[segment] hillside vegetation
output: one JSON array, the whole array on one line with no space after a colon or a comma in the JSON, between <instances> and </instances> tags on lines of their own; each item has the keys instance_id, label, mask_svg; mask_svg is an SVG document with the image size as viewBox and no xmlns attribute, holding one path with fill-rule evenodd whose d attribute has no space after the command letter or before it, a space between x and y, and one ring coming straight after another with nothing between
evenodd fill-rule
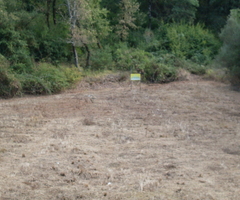
<instances>
[{"instance_id":1,"label":"hillside vegetation","mask_svg":"<svg viewBox=\"0 0 240 200\"><path fill-rule=\"evenodd\" d=\"M208 77L214 77L219 76L215 69L208 69L214 67L220 67L224 70L224 74L216 78L221 79L224 75L234 84L238 84L240 77L239 61L240 41L238 32L240 26L239 1L226 1L184 0L180 2L175 0L164 1L158 0L121 0L117 1L109 0L49 0L45 1L23 0L0 0L0 96L6 98L26 94L48 94L57 93L72 86L81 79L85 71L101 71L106 70L135 72L142 73L143 81L156 83L164 83L177 80L179 70L187 70L192 73L202 75L207 73Z\"/></svg>"}]
</instances>

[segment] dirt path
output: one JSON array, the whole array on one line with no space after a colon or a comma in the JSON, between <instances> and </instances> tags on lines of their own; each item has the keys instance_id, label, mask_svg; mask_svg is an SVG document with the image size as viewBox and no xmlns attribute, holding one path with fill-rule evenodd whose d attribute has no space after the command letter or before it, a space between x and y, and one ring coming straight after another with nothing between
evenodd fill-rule
<instances>
[{"instance_id":1,"label":"dirt path","mask_svg":"<svg viewBox=\"0 0 240 200\"><path fill-rule=\"evenodd\" d=\"M40 97L27 97L8 100L0 100L0 199L34 199L38 200L47 199L75 199L98 200L102 199L115 200L176 200L238 200L240 193L240 93L233 91L226 85L214 82L200 80L196 81L177 82L161 85L142 85L142 91L135 85L131 91L128 83L111 83L94 86L85 90L81 88L57 95Z\"/></svg>"}]
</instances>

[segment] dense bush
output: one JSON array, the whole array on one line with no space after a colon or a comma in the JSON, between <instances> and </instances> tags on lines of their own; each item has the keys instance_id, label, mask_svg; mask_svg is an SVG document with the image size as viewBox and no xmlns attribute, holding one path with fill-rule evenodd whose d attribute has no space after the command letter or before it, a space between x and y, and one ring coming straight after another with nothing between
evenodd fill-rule
<instances>
[{"instance_id":1,"label":"dense bush","mask_svg":"<svg viewBox=\"0 0 240 200\"><path fill-rule=\"evenodd\" d=\"M0 80L1 84L0 91L0 97L2 97L7 98L16 96L20 91L21 89L21 85L18 80L14 77L14 75L9 73L7 70L3 69L0 66Z\"/></svg>"},{"instance_id":2,"label":"dense bush","mask_svg":"<svg viewBox=\"0 0 240 200\"><path fill-rule=\"evenodd\" d=\"M219 40L209 31L203 28L200 24L194 25L192 25L180 23L181 24L170 24L167 29L166 36L168 41L167 45L167 49L169 47L171 52L175 54L177 57L187 59L199 64L208 64L213 58L217 53L219 48L220 44Z\"/></svg>"},{"instance_id":3,"label":"dense bush","mask_svg":"<svg viewBox=\"0 0 240 200\"><path fill-rule=\"evenodd\" d=\"M143 81L150 82L154 82L163 83L173 81L176 79L176 68L173 66L164 63L157 59L151 54L143 50L135 49L129 49L122 47L124 48L117 49L116 54L116 61L117 69L128 71L141 73L143 77Z\"/></svg>"},{"instance_id":4,"label":"dense bush","mask_svg":"<svg viewBox=\"0 0 240 200\"><path fill-rule=\"evenodd\" d=\"M113 69L114 67L113 59L112 54L112 49L110 47L106 46L106 47L99 49L94 50L91 57L91 69L94 70L98 70Z\"/></svg>"},{"instance_id":5,"label":"dense bush","mask_svg":"<svg viewBox=\"0 0 240 200\"><path fill-rule=\"evenodd\" d=\"M128 47L124 45L122 46L116 50L114 58L115 58L116 64L117 69L125 71L140 71L144 70L145 66L149 64L153 58L153 56L149 53L143 50L131 48L128 48Z\"/></svg>"},{"instance_id":6,"label":"dense bush","mask_svg":"<svg viewBox=\"0 0 240 200\"><path fill-rule=\"evenodd\" d=\"M205 74L207 69L208 69L208 65L202 65L194 62L190 60L185 60L187 59L177 57L176 55L172 53L168 53L164 51L156 53L155 54L155 61L156 63L160 63L166 66L170 66L176 70L180 69L184 69L188 71L193 74L200 75L201 75Z\"/></svg>"},{"instance_id":7,"label":"dense bush","mask_svg":"<svg viewBox=\"0 0 240 200\"><path fill-rule=\"evenodd\" d=\"M0 39L1 37L0 44L0 53L8 59L15 68L14 69L18 71L22 71L23 70L22 67L18 67L18 64L22 64L26 66L25 67L26 71L30 65L31 67L31 60L29 54L29 52L27 46L26 41L22 40L21 37L20 33L10 28L5 28L7 29L0 29Z\"/></svg>"},{"instance_id":8,"label":"dense bush","mask_svg":"<svg viewBox=\"0 0 240 200\"><path fill-rule=\"evenodd\" d=\"M32 73L15 73L9 68L9 64L5 64L4 56L0 56L0 84L1 82L0 91L0 97L6 98L15 96L23 94L51 94L60 92L65 89L70 87L80 80L82 74L75 68L71 68L63 66L56 67L50 64L44 63L39 64L34 68L32 69Z\"/></svg>"},{"instance_id":9,"label":"dense bush","mask_svg":"<svg viewBox=\"0 0 240 200\"><path fill-rule=\"evenodd\" d=\"M20 81L22 86L22 92L26 94L50 94L51 92L49 83L46 83L43 79L39 78L36 76L29 74L22 74L17 77L21 80Z\"/></svg>"},{"instance_id":10,"label":"dense bush","mask_svg":"<svg viewBox=\"0 0 240 200\"><path fill-rule=\"evenodd\" d=\"M0 97L2 97L7 98L12 97L18 94L21 90L21 85L20 83L15 77L8 69L8 65L6 60L0 53L0 81L1 85L0 86Z\"/></svg>"},{"instance_id":11,"label":"dense bush","mask_svg":"<svg viewBox=\"0 0 240 200\"><path fill-rule=\"evenodd\" d=\"M152 62L154 63L150 63L150 65L146 66L144 72L144 79L149 82L158 83L165 83L175 81L177 77L177 73L176 68L173 67L162 63L156 63Z\"/></svg>"}]
</instances>

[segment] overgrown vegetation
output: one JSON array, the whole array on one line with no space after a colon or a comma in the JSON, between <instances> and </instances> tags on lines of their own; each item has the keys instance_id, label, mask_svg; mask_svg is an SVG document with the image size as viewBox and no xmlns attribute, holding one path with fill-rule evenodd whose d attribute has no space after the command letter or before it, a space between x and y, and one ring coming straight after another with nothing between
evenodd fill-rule
<instances>
[{"instance_id":1,"label":"overgrown vegetation","mask_svg":"<svg viewBox=\"0 0 240 200\"><path fill-rule=\"evenodd\" d=\"M209 66L218 53L221 45L218 35L223 27L224 28L220 35L223 45L217 60L234 75L233 82L238 82L240 74L239 65L239 10L232 10L229 18L227 19L231 9L238 8L239 4L235 1L228 0L223 2L217 1L186 0L182 1L171 0L167 1L127 0L116 1L112 0L49 0L41 2L30 0L0 0L0 53L1 59L0 63L1 75L0 96L7 97L24 94L50 94L62 91L76 82L82 76L79 71L90 70L94 71L111 70L134 72L141 73L144 81L148 82L161 83L169 82L178 79L177 72L181 69L187 70L191 73L202 75L214 71L209 70ZM76 68L70 68L73 64L75 64ZM206 8L208 11L206 16Z\"/></svg>"},{"instance_id":2,"label":"overgrown vegetation","mask_svg":"<svg viewBox=\"0 0 240 200\"><path fill-rule=\"evenodd\" d=\"M222 31L220 35L220 37L223 42L220 52L216 60L216 61L215 65L219 65L228 69L230 74L231 74L231 82L235 85L239 85L240 83L240 56L239 58L240 52L240 34L239 36L240 28L240 9L236 9L231 11L231 14L228 19L227 23Z\"/></svg>"},{"instance_id":3,"label":"overgrown vegetation","mask_svg":"<svg viewBox=\"0 0 240 200\"><path fill-rule=\"evenodd\" d=\"M0 91L0 95L5 98L13 97L13 96L25 94L32 94L36 95L41 94L50 94L57 93L65 89L69 88L75 83L81 79L81 73L76 68L72 68L61 66L57 67L53 65L45 63L41 63L31 69L31 73L25 73L27 72L20 73L16 73L12 70L10 70L5 66L0 66L0 78L1 84Z\"/></svg>"}]
</instances>

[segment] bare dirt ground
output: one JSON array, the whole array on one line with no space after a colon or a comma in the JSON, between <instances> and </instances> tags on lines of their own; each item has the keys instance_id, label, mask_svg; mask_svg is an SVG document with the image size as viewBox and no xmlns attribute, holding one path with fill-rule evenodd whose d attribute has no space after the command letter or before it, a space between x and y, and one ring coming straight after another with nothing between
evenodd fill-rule
<instances>
[{"instance_id":1,"label":"bare dirt ground","mask_svg":"<svg viewBox=\"0 0 240 200\"><path fill-rule=\"evenodd\" d=\"M77 89L67 91L61 94L50 96L17 98L9 100L0 100L0 199L27 199L31 200L52 199L121 200L236 200L240 198L240 93L232 90L225 84L193 78L192 80L159 85L142 85L141 89L135 84L131 90L129 82L116 83L107 81L100 84L81 83Z\"/></svg>"}]
</instances>

